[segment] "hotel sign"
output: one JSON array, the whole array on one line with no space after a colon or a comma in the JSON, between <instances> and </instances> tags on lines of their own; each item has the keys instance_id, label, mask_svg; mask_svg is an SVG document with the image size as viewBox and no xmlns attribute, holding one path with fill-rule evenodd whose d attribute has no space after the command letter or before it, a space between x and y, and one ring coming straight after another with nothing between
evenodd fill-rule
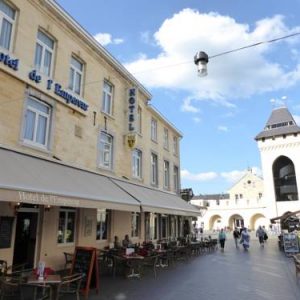
<instances>
[{"instance_id":1,"label":"hotel sign","mask_svg":"<svg viewBox=\"0 0 300 300\"><path fill-rule=\"evenodd\" d=\"M24 202L33 204L37 205L54 206L62 206L79 207L80 205L80 201L78 200L68 198L59 196L46 194L42 193L37 193L21 191L19 193L19 202Z\"/></svg>"},{"instance_id":2,"label":"hotel sign","mask_svg":"<svg viewBox=\"0 0 300 300\"><path fill-rule=\"evenodd\" d=\"M78 97L74 96L69 92L63 89L62 87L59 83L55 83L52 79L48 79L46 83L46 86L47 90L54 90L54 93L65 100L67 104L72 104L76 106L85 111L89 110L88 109L88 104L84 101L79 99ZM42 76L38 74L37 70L32 70L29 74L29 79L37 83L38 85L42 80Z\"/></svg>"},{"instance_id":3,"label":"hotel sign","mask_svg":"<svg viewBox=\"0 0 300 300\"><path fill-rule=\"evenodd\" d=\"M79 99L79 97L77 96L72 95L71 92L64 89L62 87L59 83L54 82L51 78L46 81L46 89L49 90L53 90L54 93L58 96L64 99L67 104L71 104L78 107L80 109L84 111L87 111L89 105L83 100ZM9 55L2 52L0 52L0 63L4 64L6 66L14 71L18 71L19 69L19 59L15 59L10 57ZM39 85L42 81L42 76L38 74L37 70L33 70L29 72L28 77L29 79Z\"/></svg>"},{"instance_id":4,"label":"hotel sign","mask_svg":"<svg viewBox=\"0 0 300 300\"><path fill-rule=\"evenodd\" d=\"M137 88L132 87L128 91L128 126L127 143L130 149L134 148L134 147L136 143L136 131L137 107L137 92L138 92Z\"/></svg>"}]
</instances>

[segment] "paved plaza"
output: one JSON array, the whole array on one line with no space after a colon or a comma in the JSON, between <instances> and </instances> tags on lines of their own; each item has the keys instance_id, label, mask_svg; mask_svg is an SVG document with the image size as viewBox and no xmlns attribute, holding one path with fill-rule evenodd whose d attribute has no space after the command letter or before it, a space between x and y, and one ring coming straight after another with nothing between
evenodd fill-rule
<instances>
[{"instance_id":1,"label":"paved plaza","mask_svg":"<svg viewBox=\"0 0 300 300\"><path fill-rule=\"evenodd\" d=\"M278 250L276 238L269 240L267 245L261 250L255 237L251 242L250 249L248 253L240 249L235 249L233 240L229 239L225 246L225 253L218 251L193 257L187 261L181 261L169 268L159 269L157 279L154 279L152 273L146 274L142 279L128 279L118 276L114 278L110 275L101 274L100 279L100 292L98 296L91 290L89 299L112 300L151 300L155 299L172 300L197 300L201 299L210 300L218 300L222 299L231 300L239 299L246 300L268 299L277 300L293 300L300 299L300 275L297 281L292 259L287 257L283 253Z\"/></svg>"}]
</instances>

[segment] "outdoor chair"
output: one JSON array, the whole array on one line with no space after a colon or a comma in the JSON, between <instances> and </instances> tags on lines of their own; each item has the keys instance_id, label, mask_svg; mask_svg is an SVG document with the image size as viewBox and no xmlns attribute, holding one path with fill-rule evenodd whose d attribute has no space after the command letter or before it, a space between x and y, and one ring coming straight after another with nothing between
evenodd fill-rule
<instances>
[{"instance_id":1,"label":"outdoor chair","mask_svg":"<svg viewBox=\"0 0 300 300\"><path fill-rule=\"evenodd\" d=\"M21 299L24 299L24 295L32 295L34 296L29 299L37 300L41 300L52 299L52 293L51 286L49 285L41 284L37 284L21 283L20 287L21 289Z\"/></svg>"},{"instance_id":2,"label":"outdoor chair","mask_svg":"<svg viewBox=\"0 0 300 300\"><path fill-rule=\"evenodd\" d=\"M126 260L122 257L117 255L113 255L112 257L113 263L113 277L115 277L118 272L118 271L123 272L124 272L126 265Z\"/></svg>"},{"instance_id":3,"label":"outdoor chair","mask_svg":"<svg viewBox=\"0 0 300 300\"><path fill-rule=\"evenodd\" d=\"M10 277L5 276L1 276L0 279L0 300L13 299L22 299L21 294L21 290L20 286L21 284L20 279L18 276L17 278L9 276Z\"/></svg>"},{"instance_id":4,"label":"outdoor chair","mask_svg":"<svg viewBox=\"0 0 300 300\"><path fill-rule=\"evenodd\" d=\"M7 261L5 260L0 260L0 276L3 275L5 275L7 272Z\"/></svg>"},{"instance_id":5,"label":"outdoor chair","mask_svg":"<svg viewBox=\"0 0 300 300\"><path fill-rule=\"evenodd\" d=\"M80 293L81 283L84 276L83 274L74 274L72 275L63 277L62 282L59 284L57 292L57 296L56 300L60 299L60 297L68 295L74 295L76 296L76 300L80 300Z\"/></svg>"},{"instance_id":6,"label":"outdoor chair","mask_svg":"<svg viewBox=\"0 0 300 300\"><path fill-rule=\"evenodd\" d=\"M153 270L154 275L155 279L157 276L156 269L158 261L158 255L155 255L151 256L145 256L143 261L142 262L143 271L148 268L152 270Z\"/></svg>"},{"instance_id":7,"label":"outdoor chair","mask_svg":"<svg viewBox=\"0 0 300 300\"><path fill-rule=\"evenodd\" d=\"M65 259L64 271L66 272L70 269L72 265L73 259L74 254L73 253L63 252Z\"/></svg>"}]
</instances>

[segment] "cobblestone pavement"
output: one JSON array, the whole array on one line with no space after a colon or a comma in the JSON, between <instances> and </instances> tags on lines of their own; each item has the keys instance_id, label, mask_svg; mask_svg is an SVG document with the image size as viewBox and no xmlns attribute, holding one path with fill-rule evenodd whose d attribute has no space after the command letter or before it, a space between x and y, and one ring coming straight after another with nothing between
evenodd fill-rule
<instances>
[{"instance_id":1,"label":"cobblestone pavement","mask_svg":"<svg viewBox=\"0 0 300 300\"><path fill-rule=\"evenodd\" d=\"M100 275L100 292L98 296L91 290L89 299L96 300L151 300L155 299L170 300L197 300L201 299L210 300L218 300L222 299L231 300L262 300L266 299L279 300L293 300L300 299L300 279L296 279L294 267L292 259L285 256L278 248L276 239L270 239L263 249L259 246L257 239L253 238L251 241L250 249L247 253L240 249L235 249L233 240L229 239L226 243L224 253L219 251L194 257L186 261L177 262L173 267L159 270L158 275L156 280L151 274L146 274L142 279L127 279L120 277L112 278L111 275Z\"/></svg>"}]
</instances>

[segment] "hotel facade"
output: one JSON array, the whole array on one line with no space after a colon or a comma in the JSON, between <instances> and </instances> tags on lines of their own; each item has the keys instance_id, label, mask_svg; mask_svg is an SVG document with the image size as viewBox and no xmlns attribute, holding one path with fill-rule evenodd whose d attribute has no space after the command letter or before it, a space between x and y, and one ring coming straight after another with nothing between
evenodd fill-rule
<instances>
[{"instance_id":1,"label":"hotel facade","mask_svg":"<svg viewBox=\"0 0 300 300\"><path fill-rule=\"evenodd\" d=\"M103 47L53 0L14 0L10 1L0 0L0 237L0 258L7 260L9 264L24 263L34 267L38 261L45 261L47 266L58 269L64 266L63 252L72 252L76 246L90 246L101 248L112 243L115 235L121 239L128 233L133 242L179 237L190 232L191 216L197 216L199 212L179 197L180 185L180 156L179 143L183 135L150 104L151 94Z\"/></svg>"}]
</instances>

